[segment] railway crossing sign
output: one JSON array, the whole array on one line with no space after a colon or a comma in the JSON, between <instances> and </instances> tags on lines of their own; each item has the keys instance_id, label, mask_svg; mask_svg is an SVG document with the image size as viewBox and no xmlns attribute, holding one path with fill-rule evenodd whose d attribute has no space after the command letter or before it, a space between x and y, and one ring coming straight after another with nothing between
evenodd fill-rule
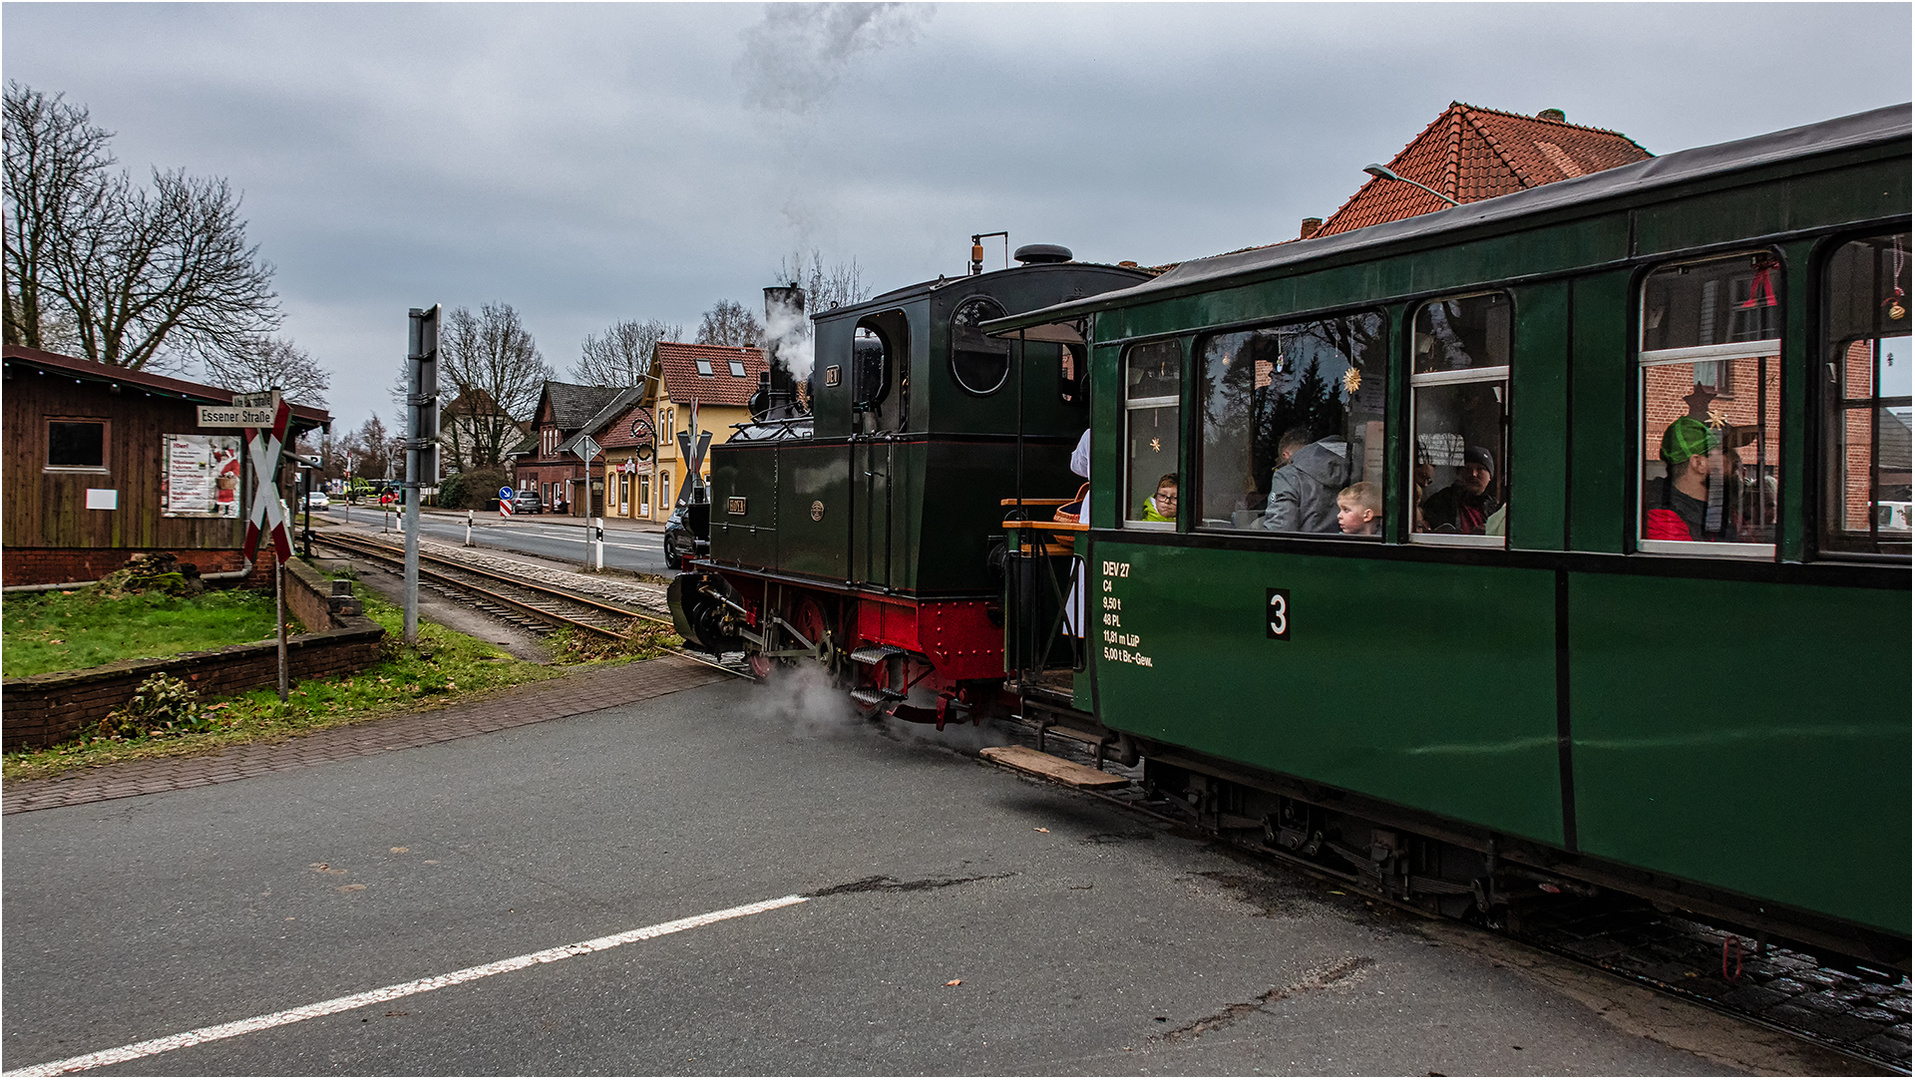
<instances>
[{"instance_id":1,"label":"railway crossing sign","mask_svg":"<svg viewBox=\"0 0 1915 1080\"><path fill-rule=\"evenodd\" d=\"M694 400L691 405L689 427L675 434L682 456L687 463L685 483L681 484L680 493L675 505L681 507L688 505L694 492L702 486L702 466L712 438L711 432L698 432L698 403Z\"/></svg>"},{"instance_id":2,"label":"railway crossing sign","mask_svg":"<svg viewBox=\"0 0 1915 1080\"><path fill-rule=\"evenodd\" d=\"M512 504L514 497L514 489L509 486L502 486L499 492L499 512L502 517L510 517L513 512Z\"/></svg>"},{"instance_id":3,"label":"railway crossing sign","mask_svg":"<svg viewBox=\"0 0 1915 1080\"><path fill-rule=\"evenodd\" d=\"M290 406L282 400L277 400L270 428L248 426L246 430L248 456L254 468L255 486L243 549L244 557L250 561L257 553L262 533L270 531L277 563L283 566L292 557L292 548L286 528L276 483L278 468L290 417Z\"/></svg>"}]
</instances>

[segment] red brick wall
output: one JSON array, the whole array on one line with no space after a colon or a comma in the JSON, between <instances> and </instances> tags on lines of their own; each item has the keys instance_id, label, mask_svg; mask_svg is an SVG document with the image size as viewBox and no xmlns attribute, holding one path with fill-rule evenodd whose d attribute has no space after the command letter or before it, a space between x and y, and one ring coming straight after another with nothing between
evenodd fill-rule
<instances>
[{"instance_id":1,"label":"red brick wall","mask_svg":"<svg viewBox=\"0 0 1915 1080\"><path fill-rule=\"evenodd\" d=\"M129 660L81 671L6 679L0 686L0 743L6 750L55 745L85 730L131 699L139 684L156 671L184 679L205 699L278 684L277 643L264 641L161 659ZM330 599L330 581L300 562L288 563L286 592L289 606L305 626L323 628L288 639L288 665L291 682L334 678L364 670L379 660L384 629L357 613L357 604L338 604Z\"/></svg>"},{"instance_id":2,"label":"red brick wall","mask_svg":"<svg viewBox=\"0 0 1915 1080\"><path fill-rule=\"evenodd\" d=\"M0 556L0 581L6 586L94 581L123 567L132 555L140 551L167 550L183 562L195 566L202 574L237 571L245 564L238 550L205 550L96 548L7 548ZM271 560L269 555L255 565L253 573L238 583L251 587L272 588Z\"/></svg>"},{"instance_id":3,"label":"red brick wall","mask_svg":"<svg viewBox=\"0 0 1915 1080\"><path fill-rule=\"evenodd\" d=\"M1872 426L1875 418L1872 409L1841 409L1841 418L1838 422L1838 438L1843 440L1843 473L1840 479L1843 503L1843 528L1866 533L1869 528ZM1846 353L1843 394L1851 399L1871 396L1873 380L1873 340L1863 339L1851 344Z\"/></svg>"}]
</instances>

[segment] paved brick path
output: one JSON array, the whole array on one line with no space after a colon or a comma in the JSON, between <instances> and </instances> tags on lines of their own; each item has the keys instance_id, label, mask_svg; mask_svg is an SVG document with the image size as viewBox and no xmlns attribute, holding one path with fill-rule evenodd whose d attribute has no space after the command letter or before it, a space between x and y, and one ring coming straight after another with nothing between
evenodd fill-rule
<instances>
[{"instance_id":1,"label":"paved brick path","mask_svg":"<svg viewBox=\"0 0 1915 1080\"><path fill-rule=\"evenodd\" d=\"M11 814L238 780L266 773L393 751L570 716L655 697L729 678L726 673L694 661L670 655L653 660L569 673L544 682L513 688L480 700L318 731L281 742L243 745L197 756L127 762L69 771L55 778L7 783L0 793L0 813Z\"/></svg>"}]
</instances>

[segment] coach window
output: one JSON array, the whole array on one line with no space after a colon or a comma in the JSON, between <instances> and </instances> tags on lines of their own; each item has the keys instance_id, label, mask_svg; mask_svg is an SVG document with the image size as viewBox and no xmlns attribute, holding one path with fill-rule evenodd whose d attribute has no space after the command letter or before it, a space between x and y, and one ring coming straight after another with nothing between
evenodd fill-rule
<instances>
[{"instance_id":1,"label":"coach window","mask_svg":"<svg viewBox=\"0 0 1915 1080\"><path fill-rule=\"evenodd\" d=\"M960 302L952 316L950 326L951 370L958 384L967 391L980 396L992 394L1004 385L1009 371L1011 345L1008 339L989 337L978 328L982 322L1005 317L1004 307L988 296L975 296Z\"/></svg>"},{"instance_id":2,"label":"coach window","mask_svg":"<svg viewBox=\"0 0 1915 1080\"><path fill-rule=\"evenodd\" d=\"M1822 548L1830 553L1909 557L1911 549L1911 357L1909 233L1873 237L1846 243L1832 253L1825 274L1828 335L1822 356L1823 450Z\"/></svg>"},{"instance_id":3,"label":"coach window","mask_svg":"<svg viewBox=\"0 0 1915 1080\"><path fill-rule=\"evenodd\" d=\"M1126 471L1123 516L1126 527L1173 531L1179 494L1181 350L1175 340L1135 346L1125 356Z\"/></svg>"},{"instance_id":4,"label":"coach window","mask_svg":"<svg viewBox=\"0 0 1915 1080\"><path fill-rule=\"evenodd\" d=\"M99 419L65 418L48 418L45 471L107 472L107 421Z\"/></svg>"},{"instance_id":5,"label":"coach window","mask_svg":"<svg viewBox=\"0 0 1915 1080\"><path fill-rule=\"evenodd\" d=\"M1510 498L1508 482L1508 397L1512 321L1509 297L1499 293L1440 300L1417 309L1412 344L1411 536L1414 542L1474 546L1504 546Z\"/></svg>"},{"instance_id":6,"label":"coach window","mask_svg":"<svg viewBox=\"0 0 1915 1080\"><path fill-rule=\"evenodd\" d=\"M1780 338L1784 273L1779 259L1765 251L1658 268L1644 281L1641 305L1639 550L1660 553L1773 556L1780 468Z\"/></svg>"},{"instance_id":7,"label":"coach window","mask_svg":"<svg viewBox=\"0 0 1915 1080\"><path fill-rule=\"evenodd\" d=\"M1200 354L1204 385L1201 400L1201 522L1205 528L1324 534L1381 539L1386 373L1385 323L1380 313L1364 312L1212 336L1204 342Z\"/></svg>"}]
</instances>

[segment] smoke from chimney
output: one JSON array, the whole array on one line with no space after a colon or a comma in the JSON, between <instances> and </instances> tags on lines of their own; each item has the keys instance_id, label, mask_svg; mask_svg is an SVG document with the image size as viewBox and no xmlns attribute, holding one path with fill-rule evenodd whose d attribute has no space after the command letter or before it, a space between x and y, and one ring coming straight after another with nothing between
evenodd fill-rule
<instances>
[{"instance_id":1,"label":"smoke from chimney","mask_svg":"<svg viewBox=\"0 0 1915 1080\"><path fill-rule=\"evenodd\" d=\"M794 282L787 286L773 286L764 288L765 304L764 336L769 369L761 378L759 391L750 404L753 415L763 419L776 419L798 414L796 384L808 378L813 366L812 334L805 315L806 293Z\"/></svg>"}]
</instances>

